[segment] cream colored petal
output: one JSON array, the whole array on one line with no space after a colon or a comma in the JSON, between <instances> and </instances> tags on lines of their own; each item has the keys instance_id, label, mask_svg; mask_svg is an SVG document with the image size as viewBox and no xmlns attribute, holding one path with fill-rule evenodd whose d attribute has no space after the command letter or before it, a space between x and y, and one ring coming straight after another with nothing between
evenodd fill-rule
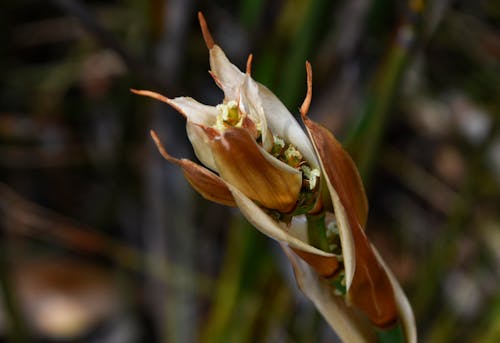
<instances>
[{"instance_id":1,"label":"cream colored petal","mask_svg":"<svg viewBox=\"0 0 500 343\"><path fill-rule=\"evenodd\" d=\"M343 297L333 294L331 288L324 279L320 278L309 265L296 256L287 245L282 244L282 247L292 264L297 283L302 292L311 300L317 309L340 338L343 342L356 343L376 342L376 336L372 326L366 319L359 316L353 308L346 305Z\"/></svg>"},{"instance_id":2,"label":"cream colored petal","mask_svg":"<svg viewBox=\"0 0 500 343\"><path fill-rule=\"evenodd\" d=\"M217 111L216 107L202 104L198 102L192 98L188 97L178 97L173 99L169 99L168 103L186 117L188 121L198 124L202 124L207 126L211 126L215 124L218 111Z\"/></svg>"},{"instance_id":3,"label":"cream colored petal","mask_svg":"<svg viewBox=\"0 0 500 343\"><path fill-rule=\"evenodd\" d=\"M186 129L188 137L193 147L195 154L201 163L213 171L217 171L216 163L215 163L213 155L210 144L210 139L203 128L193 123L188 120L186 124Z\"/></svg>"},{"instance_id":4,"label":"cream colored petal","mask_svg":"<svg viewBox=\"0 0 500 343\"><path fill-rule=\"evenodd\" d=\"M291 221L290 224L286 225L285 223L281 223L282 227L286 231L291 235L306 243L310 243L309 242L307 227L307 219L305 215L297 215L299 216L294 216Z\"/></svg>"},{"instance_id":5,"label":"cream colored petal","mask_svg":"<svg viewBox=\"0 0 500 343\"><path fill-rule=\"evenodd\" d=\"M328 179L326 179L327 186L332 200L335 214L339 229L339 235L341 242L342 250L342 254L344 261L346 288L347 292L350 289L354 275L356 264L354 241L352 235L346 213L338 195ZM321 164L322 174L326 176L324 168Z\"/></svg>"},{"instance_id":6,"label":"cream colored petal","mask_svg":"<svg viewBox=\"0 0 500 343\"><path fill-rule=\"evenodd\" d=\"M279 135L288 142L296 146L306 160L310 163L313 168L318 168L319 164L311 141L297 121L279 99L266 87L261 84L258 84L260 97L266 118L268 127L274 135Z\"/></svg>"},{"instance_id":7,"label":"cream colored petal","mask_svg":"<svg viewBox=\"0 0 500 343\"><path fill-rule=\"evenodd\" d=\"M227 185L233 196L237 205L244 216L253 226L266 235L280 242L283 242L296 249L323 256L334 256L334 255L318 249L306 243L284 231L280 224L273 219L251 200L235 187L228 183Z\"/></svg>"},{"instance_id":8,"label":"cream colored petal","mask_svg":"<svg viewBox=\"0 0 500 343\"><path fill-rule=\"evenodd\" d=\"M407 298L398 281L392 272L385 263L376 248L372 246L374 252L377 259L387 273L390 282L393 288L394 294L396 300L396 304L398 311L400 319L402 322L405 334L406 343L417 343L417 334L416 323L414 315L410 304Z\"/></svg>"},{"instance_id":9,"label":"cream colored petal","mask_svg":"<svg viewBox=\"0 0 500 343\"><path fill-rule=\"evenodd\" d=\"M209 50L210 58L210 67L217 84L221 87L225 95L225 100L238 100L239 94L239 90L244 80L245 74L240 71L237 67L230 62L221 48L216 44Z\"/></svg>"},{"instance_id":10,"label":"cream colored petal","mask_svg":"<svg viewBox=\"0 0 500 343\"><path fill-rule=\"evenodd\" d=\"M267 126L267 121L259 94L259 88L257 83L247 74L246 74L240 90L240 106L243 106L244 111L257 126L261 133L264 150L269 151L274 143L273 136L272 138Z\"/></svg>"}]
</instances>

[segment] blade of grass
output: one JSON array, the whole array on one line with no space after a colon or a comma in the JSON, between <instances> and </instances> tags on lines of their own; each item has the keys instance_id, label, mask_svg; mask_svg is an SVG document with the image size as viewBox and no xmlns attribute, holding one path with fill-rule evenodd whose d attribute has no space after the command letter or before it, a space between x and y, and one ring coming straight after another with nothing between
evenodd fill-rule
<instances>
[{"instance_id":1,"label":"blade of grass","mask_svg":"<svg viewBox=\"0 0 500 343\"><path fill-rule=\"evenodd\" d=\"M211 312L208 317L205 327L201 335L200 342L211 342L220 341L224 335L238 301L238 297L241 291L241 281L244 268L245 258L249 248L249 243L252 239L253 230L249 229L241 218L239 217L233 219L228 229L227 248L221 269L221 273L216 282L214 295L211 306Z\"/></svg>"},{"instance_id":2,"label":"blade of grass","mask_svg":"<svg viewBox=\"0 0 500 343\"><path fill-rule=\"evenodd\" d=\"M397 30L396 36L390 47L386 57L379 69L372 85L368 91L364 105L361 110L360 120L357 126L350 132L347 144L352 152L362 178L366 185L380 146L385 128L390 115L390 106L397 92L403 72L408 61L410 53L410 47L414 34L413 27L408 24L403 24Z\"/></svg>"},{"instance_id":3,"label":"blade of grass","mask_svg":"<svg viewBox=\"0 0 500 343\"><path fill-rule=\"evenodd\" d=\"M295 36L292 38L289 51L284 61L283 67L280 74L281 75L278 89L276 93L285 105L290 109L296 108L302 99L302 90L305 86L305 74L304 63L310 57L311 51L325 18L324 17L328 9L332 2L328 0L315 0L309 2L306 14Z\"/></svg>"}]
</instances>

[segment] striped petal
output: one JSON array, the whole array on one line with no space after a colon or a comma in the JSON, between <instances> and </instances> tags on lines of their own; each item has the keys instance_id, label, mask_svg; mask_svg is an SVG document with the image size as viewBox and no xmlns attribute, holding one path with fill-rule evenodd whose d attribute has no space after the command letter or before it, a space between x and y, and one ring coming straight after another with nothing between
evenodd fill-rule
<instances>
[{"instance_id":1,"label":"striped petal","mask_svg":"<svg viewBox=\"0 0 500 343\"><path fill-rule=\"evenodd\" d=\"M278 210L283 213L290 212L296 204L302 183L302 176L299 171L274 158L259 147L255 141L246 130L238 128L230 128L223 132L210 143L220 177L237 188L248 197L266 208Z\"/></svg>"}]
</instances>

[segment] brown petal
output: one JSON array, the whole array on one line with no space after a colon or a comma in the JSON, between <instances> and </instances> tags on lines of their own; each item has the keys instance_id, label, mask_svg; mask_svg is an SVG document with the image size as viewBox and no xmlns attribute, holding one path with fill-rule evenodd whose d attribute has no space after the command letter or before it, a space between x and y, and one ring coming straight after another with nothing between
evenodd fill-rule
<instances>
[{"instance_id":1,"label":"brown petal","mask_svg":"<svg viewBox=\"0 0 500 343\"><path fill-rule=\"evenodd\" d=\"M263 156L266 152L261 149L246 130L239 128L229 128L220 136L212 141L213 152L219 174L223 179L237 188L249 198L270 209L275 209L285 213L291 211L295 206L302 183L301 173L284 164L280 169L278 160L271 162L272 156Z\"/></svg>"},{"instance_id":2,"label":"brown petal","mask_svg":"<svg viewBox=\"0 0 500 343\"><path fill-rule=\"evenodd\" d=\"M201 194L206 199L220 204L229 206L236 207L234 199L231 193L222 179L209 170L187 159L177 159L169 155L161 143L156 133L152 129L151 135L158 149L164 158L170 162L175 164L182 168L184 175L193 188Z\"/></svg>"},{"instance_id":3,"label":"brown petal","mask_svg":"<svg viewBox=\"0 0 500 343\"><path fill-rule=\"evenodd\" d=\"M326 172L329 176L330 181L338 194L341 201L347 213L354 211L357 219L363 228L365 227L368 213L368 203L361 178L355 165L351 158L329 130L309 119L307 116L312 97L312 69L310 63L306 60L307 84L307 93L300 110L303 121L307 128L312 141L319 156L323 163Z\"/></svg>"},{"instance_id":4,"label":"brown petal","mask_svg":"<svg viewBox=\"0 0 500 343\"><path fill-rule=\"evenodd\" d=\"M386 273L379 263L374 254L363 230L367 215L367 203L359 175L352 160L334 137L327 129L303 116L304 121L320 159L323 170L329 182L338 194L339 199L345 210L354 245L355 263L355 269L351 285L348 291L351 301L367 315L373 323L379 326L387 326L397 318L397 312L392 288Z\"/></svg>"},{"instance_id":5,"label":"brown petal","mask_svg":"<svg viewBox=\"0 0 500 343\"><path fill-rule=\"evenodd\" d=\"M202 34L208 49L210 49L215 45L214 40L208 28L208 26L204 17L201 11L198 12L198 17L200 25L202 32Z\"/></svg>"},{"instance_id":6,"label":"brown petal","mask_svg":"<svg viewBox=\"0 0 500 343\"><path fill-rule=\"evenodd\" d=\"M389 325L396 320L398 316L394 292L387 274L379 262L363 230L366 223L368 209L366 197L360 176L353 161L330 131L309 119L306 115L312 95L312 74L310 65L306 64L308 80L308 90L306 98L301 108L301 114L314 146L320 160L321 167L331 194L337 216L339 220L341 234L350 239L342 239L343 250L345 250L344 244L354 244L354 257L350 251L344 251L346 262L346 276L347 274L347 262L355 261L355 267L351 283L348 279L348 296L351 302L365 313L375 325L382 327ZM343 219L347 218L347 222Z\"/></svg>"},{"instance_id":7,"label":"brown petal","mask_svg":"<svg viewBox=\"0 0 500 343\"><path fill-rule=\"evenodd\" d=\"M390 281L392 285L395 296L400 319L404 329L405 338L407 343L417 343L417 331L415 319L411 306L407 298L397 280L389 268L388 268L375 247L373 245L372 248L379 262L386 271Z\"/></svg>"},{"instance_id":8,"label":"brown petal","mask_svg":"<svg viewBox=\"0 0 500 343\"><path fill-rule=\"evenodd\" d=\"M362 310L370 319L374 324L380 327L386 327L395 322L398 317L398 312L393 289L390 281L386 272L379 262L364 232L358 224L354 223L350 220L355 249L356 263L356 267L351 286L348 292L349 298L355 306Z\"/></svg>"},{"instance_id":9,"label":"brown petal","mask_svg":"<svg viewBox=\"0 0 500 343\"><path fill-rule=\"evenodd\" d=\"M334 256L323 256L307 252L297 249L292 249L296 254L309 264L318 274L322 276L327 278L333 276L339 267L338 259Z\"/></svg>"},{"instance_id":10,"label":"brown petal","mask_svg":"<svg viewBox=\"0 0 500 343\"><path fill-rule=\"evenodd\" d=\"M356 343L376 342L376 338L375 331L372 325L354 308L346 305L343 297L337 296L333 293L327 280L318 276L305 262L300 260L287 246L281 244L282 247L293 266L295 276L299 287L306 296L314 303L316 307L343 342Z\"/></svg>"},{"instance_id":11,"label":"brown petal","mask_svg":"<svg viewBox=\"0 0 500 343\"><path fill-rule=\"evenodd\" d=\"M252 200L245 195L234 186L229 183L227 185L233 196L238 207L244 216L253 226L264 234L281 243L286 244L292 248L308 252L312 254L324 256L334 256L334 255L321 250L309 244L301 238L296 236L297 235L290 234L283 224L275 220Z\"/></svg>"}]
</instances>

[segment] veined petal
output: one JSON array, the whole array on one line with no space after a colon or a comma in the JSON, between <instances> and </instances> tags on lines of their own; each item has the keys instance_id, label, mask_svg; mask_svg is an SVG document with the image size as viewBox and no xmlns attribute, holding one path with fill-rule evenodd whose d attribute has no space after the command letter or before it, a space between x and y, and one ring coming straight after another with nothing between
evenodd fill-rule
<instances>
[{"instance_id":1,"label":"veined petal","mask_svg":"<svg viewBox=\"0 0 500 343\"><path fill-rule=\"evenodd\" d=\"M394 292L387 273L378 260L363 230L366 222L368 207L363 185L355 164L329 130L311 120L306 116L312 94L312 73L310 64L306 62L308 92L305 100L301 108L301 115L320 161L322 171L331 196L338 223L346 272L347 298L366 314L374 324L382 327L388 325L397 319L397 312Z\"/></svg>"},{"instance_id":2,"label":"veined petal","mask_svg":"<svg viewBox=\"0 0 500 343\"><path fill-rule=\"evenodd\" d=\"M321 168L331 196L336 216L339 222L339 229L345 263L348 297L356 306L366 313L372 322L379 326L384 326L389 324L397 318L397 313L393 290L386 272L379 263L363 230L362 224L366 221L367 209L365 196L359 176L352 160L328 130L303 115L303 119L320 160Z\"/></svg>"},{"instance_id":3,"label":"veined petal","mask_svg":"<svg viewBox=\"0 0 500 343\"><path fill-rule=\"evenodd\" d=\"M287 244L292 248L323 256L336 256L332 254L325 252L306 243L284 231L281 226L250 199L237 188L226 181L227 186L231 192L233 196L237 206L245 217L253 226L266 235L280 242Z\"/></svg>"},{"instance_id":4,"label":"veined petal","mask_svg":"<svg viewBox=\"0 0 500 343\"><path fill-rule=\"evenodd\" d=\"M302 261L286 246L282 244L283 249L292 264L297 283L302 292L313 302L318 310L329 324L335 331L343 342L363 343L376 341L376 335L371 325L366 319L361 317L355 309L347 306L342 296L336 296L332 291L330 286L325 279L318 276L311 267Z\"/></svg>"},{"instance_id":5,"label":"veined petal","mask_svg":"<svg viewBox=\"0 0 500 343\"><path fill-rule=\"evenodd\" d=\"M296 255L297 254L300 258L306 262L321 276L327 278L334 276L337 271L339 267L339 262L336 256L331 256L328 257L306 252L296 249L292 249Z\"/></svg>"},{"instance_id":6,"label":"veined petal","mask_svg":"<svg viewBox=\"0 0 500 343\"><path fill-rule=\"evenodd\" d=\"M278 210L283 213L291 211L295 206L302 183L302 176L300 172L282 163L283 168L277 167L279 161L261 149L246 130L239 128L229 128L212 141L211 145L218 172L222 179L233 185L243 192L246 196L267 208Z\"/></svg>"},{"instance_id":7,"label":"veined petal","mask_svg":"<svg viewBox=\"0 0 500 343\"><path fill-rule=\"evenodd\" d=\"M362 228L366 225L368 210L368 203L362 182L356 167L351 158L331 133L331 132L321 125L314 122L307 117L303 117L304 122L316 149L319 157L327 172L330 181L333 185L347 213L353 213Z\"/></svg>"},{"instance_id":8,"label":"veined petal","mask_svg":"<svg viewBox=\"0 0 500 343\"><path fill-rule=\"evenodd\" d=\"M151 130L151 135L158 149L164 158L170 162L175 164L182 168L184 175L193 188L201 194L206 199L223 205L235 207L236 204L231 193L223 180L215 174L207 169L187 159L178 159L171 156L168 153L164 148L155 132Z\"/></svg>"}]
</instances>

